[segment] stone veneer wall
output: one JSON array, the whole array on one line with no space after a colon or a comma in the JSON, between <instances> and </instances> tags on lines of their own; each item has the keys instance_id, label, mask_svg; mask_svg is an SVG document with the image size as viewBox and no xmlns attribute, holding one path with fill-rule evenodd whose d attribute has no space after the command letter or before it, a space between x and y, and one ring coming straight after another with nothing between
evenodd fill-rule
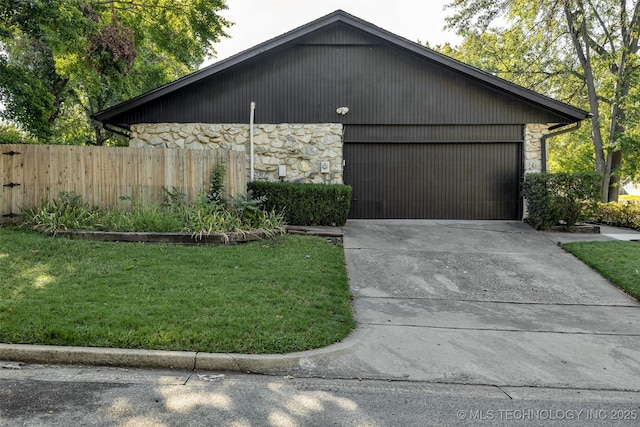
<instances>
[{"instance_id":1,"label":"stone veneer wall","mask_svg":"<svg viewBox=\"0 0 640 427\"><path fill-rule=\"evenodd\" d=\"M542 137L549 133L550 124L532 124L525 124L524 139L524 173L538 173L542 172ZM523 219L527 219L528 215L527 200L523 199Z\"/></svg>"},{"instance_id":2,"label":"stone veneer wall","mask_svg":"<svg viewBox=\"0 0 640 427\"><path fill-rule=\"evenodd\" d=\"M324 123L322 124L254 124L254 179L278 181L278 167L282 165L286 166L286 176L283 180L291 182L343 183L342 164L342 123ZM250 161L249 124L165 123L158 124L136 124L131 126L131 137L129 145L133 147L150 147L192 149L220 149L246 152L246 162L249 168ZM329 161L329 173L321 173L320 162ZM247 170L248 177L251 170Z\"/></svg>"},{"instance_id":3,"label":"stone veneer wall","mask_svg":"<svg viewBox=\"0 0 640 427\"><path fill-rule=\"evenodd\" d=\"M524 141L524 173L538 173L542 171L542 138L544 135L549 133L550 124L525 124Z\"/></svg>"}]
</instances>

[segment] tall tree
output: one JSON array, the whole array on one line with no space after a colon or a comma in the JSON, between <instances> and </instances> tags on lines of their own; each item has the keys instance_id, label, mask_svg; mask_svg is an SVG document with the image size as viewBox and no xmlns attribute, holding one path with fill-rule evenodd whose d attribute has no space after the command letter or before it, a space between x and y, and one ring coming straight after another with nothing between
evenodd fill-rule
<instances>
[{"instance_id":1,"label":"tall tree","mask_svg":"<svg viewBox=\"0 0 640 427\"><path fill-rule=\"evenodd\" d=\"M66 139L75 142L91 140L95 144L103 145L109 136L99 124L90 122L91 115L116 103L161 85L196 70L203 60L215 55L214 43L226 35L223 30L231 24L217 13L226 8L225 0L0 0L0 99L6 106L3 116L18 124L26 131L44 141L51 141L63 131ZM69 135L69 122L84 123L84 131Z\"/></svg>"},{"instance_id":2,"label":"tall tree","mask_svg":"<svg viewBox=\"0 0 640 427\"><path fill-rule=\"evenodd\" d=\"M639 107L631 101L634 90L633 83L639 80L638 41L640 26L640 5L637 1L609 0L455 0L448 7L454 12L448 19L448 25L467 38L478 38L488 32L503 36L511 31L519 32L526 37L514 41L512 48L515 54L534 51L541 62L534 64L533 68L548 71L546 82L556 81L547 90L547 94L554 96L569 88L550 76L565 76L570 80L577 80L578 86L571 84L571 91L580 88L585 95L585 104L591 113L591 129L596 171L604 176L602 196L603 201L618 199L615 173L621 164L623 155L627 151L633 157L640 143L636 138L638 122L634 121L638 115L633 111ZM531 44L534 48L522 45ZM540 78L534 80L540 84Z\"/></svg>"}]
</instances>

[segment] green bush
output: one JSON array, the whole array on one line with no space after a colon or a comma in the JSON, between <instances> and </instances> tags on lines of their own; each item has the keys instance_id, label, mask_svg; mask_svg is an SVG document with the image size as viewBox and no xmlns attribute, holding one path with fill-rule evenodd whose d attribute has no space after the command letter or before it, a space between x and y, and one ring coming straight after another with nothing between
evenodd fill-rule
<instances>
[{"instance_id":1,"label":"green bush","mask_svg":"<svg viewBox=\"0 0 640 427\"><path fill-rule=\"evenodd\" d=\"M640 205L629 203L623 203L612 202L608 203L599 203L594 219L599 222L617 226L636 229L640 229Z\"/></svg>"},{"instance_id":2,"label":"green bush","mask_svg":"<svg viewBox=\"0 0 640 427\"><path fill-rule=\"evenodd\" d=\"M318 225L327 226L341 226L346 223L350 207L352 190L350 186L333 184L329 185L323 184L276 182L253 181L247 185L254 198L265 198L264 205L265 210L274 210L284 213L285 220L288 224L314 226Z\"/></svg>"},{"instance_id":3,"label":"green bush","mask_svg":"<svg viewBox=\"0 0 640 427\"><path fill-rule=\"evenodd\" d=\"M601 176L595 173L540 173L536 174L527 174L523 183L523 195L527 201L528 215L528 220L537 230L561 224L568 228L574 227L576 223L590 219L596 210L601 188Z\"/></svg>"}]
</instances>

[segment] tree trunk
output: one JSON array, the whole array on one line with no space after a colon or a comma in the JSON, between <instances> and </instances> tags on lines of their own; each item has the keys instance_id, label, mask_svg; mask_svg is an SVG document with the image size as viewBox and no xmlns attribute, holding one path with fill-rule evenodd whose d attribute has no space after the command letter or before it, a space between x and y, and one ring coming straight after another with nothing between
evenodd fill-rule
<instances>
[{"instance_id":1,"label":"tree trunk","mask_svg":"<svg viewBox=\"0 0 640 427\"><path fill-rule=\"evenodd\" d=\"M589 47L589 38L584 21L580 23L575 22L573 13L570 8L568 3L564 3L564 10L567 20L568 28L575 51L584 72L584 79L588 91L589 105L591 112L592 134L593 139L597 172L604 175L606 170L606 164L603 147L603 139L600 124L600 119L598 97L591 62ZM583 6L579 3L581 10ZM581 15L584 16L584 11Z\"/></svg>"},{"instance_id":2,"label":"tree trunk","mask_svg":"<svg viewBox=\"0 0 640 427\"><path fill-rule=\"evenodd\" d=\"M609 180L609 185L607 199L608 202L617 202L619 193L619 185L620 177L614 173L622 164L622 152L618 150L608 155L612 159L608 163Z\"/></svg>"}]
</instances>

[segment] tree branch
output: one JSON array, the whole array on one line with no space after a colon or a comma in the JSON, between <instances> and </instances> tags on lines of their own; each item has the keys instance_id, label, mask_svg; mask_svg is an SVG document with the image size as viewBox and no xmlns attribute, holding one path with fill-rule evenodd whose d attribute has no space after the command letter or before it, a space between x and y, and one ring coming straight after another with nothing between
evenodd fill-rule
<instances>
[{"instance_id":1,"label":"tree branch","mask_svg":"<svg viewBox=\"0 0 640 427\"><path fill-rule=\"evenodd\" d=\"M610 32L601 16L598 12L597 8L593 5L591 0L587 0L589 5L602 29L605 35L605 40L609 43L611 50L611 55L614 56L616 55L616 49L614 41L614 38ZM592 42L599 47L605 52L607 51L601 46L594 41ZM604 54L599 52L602 56L607 56L607 53ZM621 0L623 4L626 0Z\"/></svg>"}]
</instances>

